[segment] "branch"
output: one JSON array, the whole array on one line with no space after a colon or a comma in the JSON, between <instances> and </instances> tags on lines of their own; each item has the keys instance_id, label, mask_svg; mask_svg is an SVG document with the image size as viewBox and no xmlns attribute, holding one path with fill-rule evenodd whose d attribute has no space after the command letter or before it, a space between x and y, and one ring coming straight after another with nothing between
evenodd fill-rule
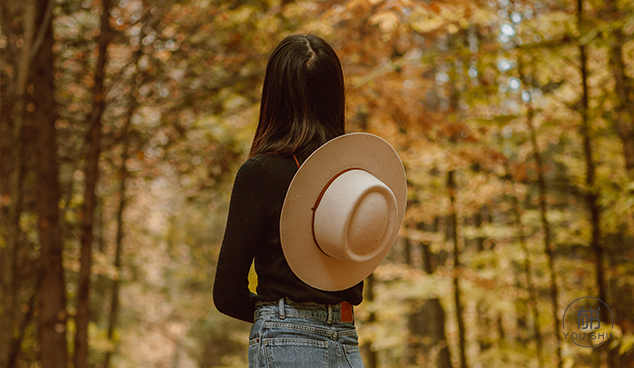
<instances>
[{"instance_id":1,"label":"branch","mask_svg":"<svg viewBox=\"0 0 634 368\"><path fill-rule=\"evenodd\" d=\"M39 28L36 38L31 48L29 56L29 61L33 59L37 53L47 31L50 22L52 18L54 5L55 1L53 0L49 0L47 6L42 23Z\"/></svg>"}]
</instances>

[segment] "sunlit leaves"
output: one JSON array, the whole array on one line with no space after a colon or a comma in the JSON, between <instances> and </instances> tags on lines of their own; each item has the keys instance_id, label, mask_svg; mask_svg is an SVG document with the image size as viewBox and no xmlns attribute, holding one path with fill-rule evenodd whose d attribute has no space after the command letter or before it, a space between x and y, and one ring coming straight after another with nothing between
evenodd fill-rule
<instances>
[{"instance_id":1,"label":"sunlit leaves","mask_svg":"<svg viewBox=\"0 0 634 368\"><path fill-rule=\"evenodd\" d=\"M456 352L454 309L446 291L451 288L452 268L446 172L456 170L458 227L464 267L460 272L471 331L477 331L475 304L482 303L486 315L499 318L508 345L481 352L471 335L469 357L482 366L525 366L534 360L534 348L512 342L518 336L516 303L526 298L526 275L520 270L526 254L518 245L518 229L524 231L536 287L543 296L548 288L541 219L537 207L536 169L527 121L531 113L537 147L543 156L549 214L556 251L557 277L564 279L562 298L594 293L593 262L587 247L591 235L585 203L586 192L599 191L605 241L612 245L631 238L634 187L624 171L622 146L616 133L614 85L607 46L611 29L621 29L628 38L634 29L630 13L609 22L592 13L578 25L570 2L466 1L356 0L340 1L208 1L150 2L122 0L112 10L109 23L116 33L108 50L102 174L98 195L103 198L103 234L92 272L108 281L120 277L112 263L122 166L127 170L124 251L123 283L124 319L113 343L122 343L118 363L144 367L172 357L167 352L156 358L154 346L170 352L175 341L182 341L190 360L217 345L227 349L213 364L243 365L247 329L220 316L210 306L211 273L215 264L233 173L246 156L257 119L263 71L270 51L286 34L313 33L328 39L342 60L347 89L347 130L379 133L396 147L408 172L409 202L401 235L413 245L412 267L401 265L402 238L377 273L376 301L358 308L361 339L375 341L385 365L402 366L407 342L406 318L427 299L439 297L446 310L449 345ZM58 121L63 162L60 176L67 194L61 203L68 228L67 248L73 248L79 216L83 142L87 126L83 126L91 101L100 1L57 2L54 19ZM586 168L579 134L580 88L578 42L588 45L591 130L598 164L595 186L586 186ZM619 262L634 255L608 253L614 263L610 280L627 293L632 282L631 268ZM432 277L421 271L420 243L429 244L436 273ZM26 240L36 244L35 218L27 212L19 220ZM103 337L103 322L94 332L93 349L97 355L114 347ZM540 323L548 339L553 340L545 297L539 297ZM19 47L19 39L3 33L0 37L1 50ZM623 355L631 351L632 336L624 334L615 345ZM69 273L77 270L77 254L68 251L65 264ZM631 40L624 46L627 76L631 76ZM14 78L15 68L2 58L3 77ZM565 346L570 364L582 354ZM493 342L498 334L492 326L483 333ZM438 231L418 228L438 220ZM365 324L370 312L375 312L379 323ZM483 238L483 251L476 251L474 242ZM603 3L591 0L592 9L599 11ZM484 220L477 226L473 217L480 212ZM103 309L94 320L103 319L109 311Z\"/></svg>"},{"instance_id":2,"label":"sunlit leaves","mask_svg":"<svg viewBox=\"0 0 634 368\"><path fill-rule=\"evenodd\" d=\"M369 24L378 24L382 31L386 32L392 29L397 25L398 21L398 17L395 13L390 11L384 12L375 14L369 18Z\"/></svg>"}]
</instances>

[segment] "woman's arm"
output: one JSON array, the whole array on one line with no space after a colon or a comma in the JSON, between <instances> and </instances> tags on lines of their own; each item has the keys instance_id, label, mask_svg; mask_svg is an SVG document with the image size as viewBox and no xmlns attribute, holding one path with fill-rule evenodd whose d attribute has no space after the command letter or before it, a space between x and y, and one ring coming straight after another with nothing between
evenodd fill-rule
<instances>
[{"instance_id":1,"label":"woman's arm","mask_svg":"<svg viewBox=\"0 0 634 368\"><path fill-rule=\"evenodd\" d=\"M257 161L250 159L243 164L237 173L232 192L226 228L216 270L213 293L214 304L219 311L229 316L248 322L253 322L255 306L254 294L248 290L248 274L258 246L258 242L264 233L266 204L265 172Z\"/></svg>"}]
</instances>

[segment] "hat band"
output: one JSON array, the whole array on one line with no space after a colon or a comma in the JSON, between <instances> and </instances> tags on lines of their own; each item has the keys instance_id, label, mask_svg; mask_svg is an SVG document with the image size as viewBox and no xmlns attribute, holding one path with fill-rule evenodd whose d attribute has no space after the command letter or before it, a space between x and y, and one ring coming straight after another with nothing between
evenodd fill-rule
<instances>
[{"instance_id":1,"label":"hat band","mask_svg":"<svg viewBox=\"0 0 634 368\"><path fill-rule=\"evenodd\" d=\"M315 213L326 191L333 182L340 176L348 171L357 170L368 171L364 169L357 167L352 167L341 171L332 177L324 186L321 191L316 200L314 205L311 209L312 213L312 222L314 225L315 219ZM317 245L321 252L327 255L332 258L334 258L328 254L321 249L315 235L314 226L311 226L311 229L314 242Z\"/></svg>"}]
</instances>

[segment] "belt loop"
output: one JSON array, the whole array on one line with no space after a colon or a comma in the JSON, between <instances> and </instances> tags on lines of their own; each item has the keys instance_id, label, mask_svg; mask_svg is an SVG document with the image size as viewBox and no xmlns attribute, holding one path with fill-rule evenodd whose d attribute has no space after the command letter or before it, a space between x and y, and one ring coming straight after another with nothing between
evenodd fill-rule
<instances>
[{"instance_id":1,"label":"belt loop","mask_svg":"<svg viewBox=\"0 0 634 368\"><path fill-rule=\"evenodd\" d=\"M328 312L327 323L330 324L332 323L333 317L332 305L328 304Z\"/></svg>"},{"instance_id":2,"label":"belt loop","mask_svg":"<svg viewBox=\"0 0 634 368\"><path fill-rule=\"evenodd\" d=\"M279 301L279 318L283 320L286 318L285 313L285 302L284 298L281 298Z\"/></svg>"}]
</instances>

